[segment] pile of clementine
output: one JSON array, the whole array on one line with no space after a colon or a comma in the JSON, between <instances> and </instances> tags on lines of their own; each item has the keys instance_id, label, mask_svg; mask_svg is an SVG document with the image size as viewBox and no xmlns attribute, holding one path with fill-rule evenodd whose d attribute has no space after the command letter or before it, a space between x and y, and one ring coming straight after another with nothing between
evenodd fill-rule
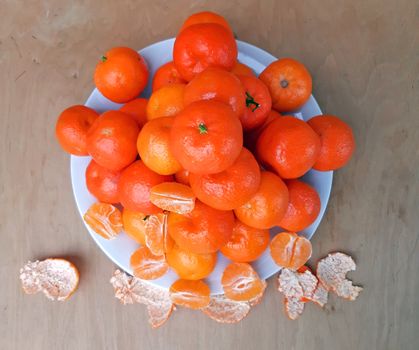
<instances>
[{"instance_id":1,"label":"pile of clementine","mask_svg":"<svg viewBox=\"0 0 419 350\"><path fill-rule=\"evenodd\" d=\"M203 12L192 15L185 21L176 38L173 50L173 61L163 65L151 77L144 58L134 50L124 47L113 48L104 54L98 62L94 75L95 86L109 100L122 104L119 110L110 110L100 115L86 106L73 106L63 111L56 124L56 135L64 151L77 156L92 156L86 172L87 189L99 200L85 213L85 220L92 229L106 239L114 238L123 230L140 245L131 257L131 265L136 277L155 280L172 268L180 278L171 288L174 303L193 308L204 308L210 301L210 290L204 280L215 268L218 250L233 262L226 267L221 279L226 298L239 301L255 301L264 291L265 285L251 265L267 248L277 265L298 270L311 256L311 243L297 233L314 223L320 211L320 199L315 189L300 179L308 170L327 171L339 169L348 162L355 148L354 139L350 126L334 115L318 115L305 122L292 116L292 112L303 106L312 94L312 78L306 67L295 59L283 58L272 63L258 76L248 67L237 60L238 51L232 30L224 18L212 12ZM151 83L152 93L148 99L140 96L146 85ZM281 226L284 230L271 239L269 228Z\"/></svg>"}]
</instances>

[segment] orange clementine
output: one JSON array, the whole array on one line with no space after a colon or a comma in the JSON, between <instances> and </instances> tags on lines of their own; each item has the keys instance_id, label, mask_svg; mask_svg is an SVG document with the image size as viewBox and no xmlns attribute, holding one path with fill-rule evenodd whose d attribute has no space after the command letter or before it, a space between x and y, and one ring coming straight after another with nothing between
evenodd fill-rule
<instances>
[{"instance_id":1,"label":"orange clementine","mask_svg":"<svg viewBox=\"0 0 419 350\"><path fill-rule=\"evenodd\" d=\"M141 245L145 245L145 227L147 216L140 212L134 211L124 208L122 214L122 218L123 226L125 233L137 242L141 244Z\"/></svg>"},{"instance_id":2,"label":"orange clementine","mask_svg":"<svg viewBox=\"0 0 419 350\"><path fill-rule=\"evenodd\" d=\"M121 213L118 208L110 204L97 202L90 206L86 212L83 217L86 223L93 231L101 236L106 239L114 239L122 230L123 226Z\"/></svg>"},{"instance_id":3,"label":"orange clementine","mask_svg":"<svg viewBox=\"0 0 419 350\"><path fill-rule=\"evenodd\" d=\"M151 251L146 247L139 247L131 256L130 261L130 265L133 270L133 275L141 279L150 280L156 279L164 275L168 271L169 267L165 260L165 256L157 256L151 253Z\"/></svg>"},{"instance_id":4,"label":"orange clementine","mask_svg":"<svg viewBox=\"0 0 419 350\"><path fill-rule=\"evenodd\" d=\"M176 83L187 83L180 75L173 62L174 61L170 61L163 65L158 68L153 77L152 86L152 90L153 92L157 90L166 85Z\"/></svg>"},{"instance_id":5,"label":"orange clementine","mask_svg":"<svg viewBox=\"0 0 419 350\"><path fill-rule=\"evenodd\" d=\"M186 28L196 24L207 23L213 23L218 24L222 26L232 32L232 30L226 19L222 16L216 13L209 11L201 11L203 12L198 12L193 14L186 19L183 24L180 30L180 32L184 30Z\"/></svg>"},{"instance_id":6,"label":"orange clementine","mask_svg":"<svg viewBox=\"0 0 419 350\"><path fill-rule=\"evenodd\" d=\"M210 289L206 283L200 280L189 280L179 279L172 284L170 288L170 296L174 304L186 307L193 309L200 309L205 307L209 304L210 300Z\"/></svg>"},{"instance_id":7,"label":"orange clementine","mask_svg":"<svg viewBox=\"0 0 419 350\"><path fill-rule=\"evenodd\" d=\"M233 68L232 67L231 73L235 74L236 75L255 76L255 74L252 69L248 66L238 61L237 61Z\"/></svg>"},{"instance_id":8,"label":"orange clementine","mask_svg":"<svg viewBox=\"0 0 419 350\"><path fill-rule=\"evenodd\" d=\"M255 153L256 149L256 144L259 137L262 132L266 128L269 123L279 117L281 117L281 114L273 110L269 111L269 112L267 117L263 124L253 129L246 132L245 131L244 138L244 143L246 147L254 153Z\"/></svg>"},{"instance_id":9,"label":"orange clementine","mask_svg":"<svg viewBox=\"0 0 419 350\"><path fill-rule=\"evenodd\" d=\"M184 98L185 84L168 84L153 92L149 99L147 106L147 116L148 120L164 117L174 116L180 112L184 107Z\"/></svg>"},{"instance_id":10,"label":"orange clementine","mask_svg":"<svg viewBox=\"0 0 419 350\"><path fill-rule=\"evenodd\" d=\"M190 184L189 179L189 171L184 169L181 169L181 170L177 172L174 174L175 180L179 183L186 184L184 185L188 185Z\"/></svg>"},{"instance_id":11,"label":"orange clementine","mask_svg":"<svg viewBox=\"0 0 419 350\"><path fill-rule=\"evenodd\" d=\"M146 107L147 107L148 100L144 98L136 98L125 104L119 109L120 111L125 113L128 114L135 119L138 124L140 130L147 121Z\"/></svg>"}]
</instances>

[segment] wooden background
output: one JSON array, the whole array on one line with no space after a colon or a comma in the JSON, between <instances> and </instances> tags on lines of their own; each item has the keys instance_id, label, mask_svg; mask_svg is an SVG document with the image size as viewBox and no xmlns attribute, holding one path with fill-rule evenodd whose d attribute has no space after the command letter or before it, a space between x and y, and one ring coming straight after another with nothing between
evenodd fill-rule
<instances>
[{"instance_id":1,"label":"wooden background","mask_svg":"<svg viewBox=\"0 0 419 350\"><path fill-rule=\"evenodd\" d=\"M419 349L419 252L418 247L419 201L419 3L415 0L391 0L253 1L249 0L177 1L130 1L0 0L0 201L0 349L8 349L280 349ZM122 307L115 299L108 280L115 268L89 237L77 212L70 184L69 157L60 150L54 137L54 127L57 116L67 106L83 103L93 88L92 73L98 58L106 49L118 45L141 48L154 42L173 36L186 16L201 9L212 9L226 16L240 39L250 42L278 56L293 56L306 64L314 77L314 93L324 112L339 115L353 127L358 145L354 158L346 168L336 173L330 203L325 217L313 240L314 250L313 262L331 251L342 250L356 257L359 269L350 276L366 288L357 302L348 302L332 297L325 310L309 304L300 320L293 322L284 317L281 301L272 281L262 303L242 322L236 326L219 325L200 313L179 309L165 326L157 330L150 330L143 305ZM27 296L22 293L18 278L19 268L29 259L38 259L52 256L69 256L82 271L79 291L67 303L52 303L41 295Z\"/></svg>"}]
</instances>

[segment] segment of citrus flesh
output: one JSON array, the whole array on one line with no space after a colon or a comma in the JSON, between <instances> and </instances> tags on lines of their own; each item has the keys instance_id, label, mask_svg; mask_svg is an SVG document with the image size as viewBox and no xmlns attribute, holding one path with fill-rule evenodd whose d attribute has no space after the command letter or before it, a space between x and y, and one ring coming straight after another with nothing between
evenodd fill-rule
<instances>
[{"instance_id":1,"label":"segment of citrus flesh","mask_svg":"<svg viewBox=\"0 0 419 350\"><path fill-rule=\"evenodd\" d=\"M122 220L123 224L124 232L138 243L145 246L145 233L146 215L140 212L132 211L124 208L122 214Z\"/></svg>"},{"instance_id":2,"label":"segment of citrus flesh","mask_svg":"<svg viewBox=\"0 0 419 350\"><path fill-rule=\"evenodd\" d=\"M201 309L207 306L210 302L210 289L206 283L201 280L189 280L179 279L172 284L170 288L170 295L173 303L175 304L193 309Z\"/></svg>"},{"instance_id":3,"label":"segment of citrus flesh","mask_svg":"<svg viewBox=\"0 0 419 350\"><path fill-rule=\"evenodd\" d=\"M301 301L297 299L293 298L285 298L284 300L284 304L285 312L288 318L292 320L295 320L303 313L304 309L304 303Z\"/></svg>"},{"instance_id":4,"label":"segment of citrus flesh","mask_svg":"<svg viewBox=\"0 0 419 350\"><path fill-rule=\"evenodd\" d=\"M301 237L294 233L288 232L280 232L272 240L270 244L270 252L272 257L276 264L285 268L296 270L305 264L311 256L312 252L312 248L311 243L308 239Z\"/></svg>"},{"instance_id":5,"label":"segment of citrus flesh","mask_svg":"<svg viewBox=\"0 0 419 350\"><path fill-rule=\"evenodd\" d=\"M195 205L195 200L196 198L192 190L189 186L180 183L174 182L165 182L155 186L151 188L150 199L151 203L164 210L181 214L190 213L194 209Z\"/></svg>"},{"instance_id":6,"label":"segment of citrus flesh","mask_svg":"<svg viewBox=\"0 0 419 350\"><path fill-rule=\"evenodd\" d=\"M331 290L341 297L350 300L355 300L363 288L358 286L353 286L352 282L346 278L346 274L351 271L355 271L356 265L353 258L343 253L337 252L338 253L333 253L322 259L318 262L317 269L317 276L327 290Z\"/></svg>"},{"instance_id":7,"label":"segment of citrus flesh","mask_svg":"<svg viewBox=\"0 0 419 350\"><path fill-rule=\"evenodd\" d=\"M232 300L239 301L248 301L253 299L263 293L266 287L266 282L260 279L256 272L252 267L252 266L246 263L231 263L224 270L221 281L226 297Z\"/></svg>"},{"instance_id":8,"label":"segment of citrus flesh","mask_svg":"<svg viewBox=\"0 0 419 350\"><path fill-rule=\"evenodd\" d=\"M123 227L122 220L122 216L120 210L114 206L110 204L97 202L92 205L87 211L84 215L84 220L89 227L96 233L106 239L114 239L122 231Z\"/></svg>"},{"instance_id":9,"label":"segment of citrus flesh","mask_svg":"<svg viewBox=\"0 0 419 350\"><path fill-rule=\"evenodd\" d=\"M76 290L79 282L79 273L76 267L70 262L64 259L54 258L50 258L42 261L28 262L20 271L20 278L23 290L28 294L34 294L38 292L43 292L48 299L53 300L63 301L69 298Z\"/></svg>"},{"instance_id":10,"label":"segment of citrus flesh","mask_svg":"<svg viewBox=\"0 0 419 350\"><path fill-rule=\"evenodd\" d=\"M138 278L130 276L118 270L116 270L110 281L114 288L115 296L123 304L141 303L147 306L149 317L149 322L153 328L159 327L167 321L173 309L173 304L170 298L169 291L141 280Z\"/></svg>"},{"instance_id":11,"label":"segment of citrus flesh","mask_svg":"<svg viewBox=\"0 0 419 350\"><path fill-rule=\"evenodd\" d=\"M165 259L164 254L159 256L155 255L146 247L139 247L131 256L130 261L130 265L133 270L133 273L136 277L147 280L150 280L158 278L162 276L167 272L169 267Z\"/></svg>"},{"instance_id":12,"label":"segment of citrus flesh","mask_svg":"<svg viewBox=\"0 0 419 350\"><path fill-rule=\"evenodd\" d=\"M146 245L154 255L164 255L164 239L167 221L167 213L160 213L158 214L148 215L145 219L145 243Z\"/></svg>"},{"instance_id":13,"label":"segment of citrus flesh","mask_svg":"<svg viewBox=\"0 0 419 350\"><path fill-rule=\"evenodd\" d=\"M226 323L230 324L239 322L245 317L247 316L250 311L251 307L249 303L240 301L234 301L229 299L224 295L217 295L212 297L208 306L202 309L202 310L207 316L216 321L222 323Z\"/></svg>"}]
</instances>

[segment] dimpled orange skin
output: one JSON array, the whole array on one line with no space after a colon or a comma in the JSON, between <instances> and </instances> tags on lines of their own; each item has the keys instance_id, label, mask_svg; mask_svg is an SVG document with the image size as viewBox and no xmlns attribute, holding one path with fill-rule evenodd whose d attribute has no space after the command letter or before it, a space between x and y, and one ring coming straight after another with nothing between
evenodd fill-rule
<instances>
[{"instance_id":1,"label":"dimpled orange skin","mask_svg":"<svg viewBox=\"0 0 419 350\"><path fill-rule=\"evenodd\" d=\"M97 88L105 97L114 102L119 103L125 103L139 96L146 86L149 75L148 69L145 61L142 56L132 49L125 47L117 47L110 50L103 56L101 61L97 64L94 76L94 80Z\"/></svg>"},{"instance_id":2,"label":"dimpled orange skin","mask_svg":"<svg viewBox=\"0 0 419 350\"><path fill-rule=\"evenodd\" d=\"M289 193L289 203L286 212L279 225L283 228L289 231L296 232L303 230L314 222L319 214L321 206L319 195L314 188L300 180L288 180L286 183Z\"/></svg>"},{"instance_id":3,"label":"dimpled orange skin","mask_svg":"<svg viewBox=\"0 0 419 350\"><path fill-rule=\"evenodd\" d=\"M179 279L172 284L170 288L170 295L173 303L175 304L193 309L200 309L205 307L209 304L210 300L210 289L206 283L200 280L192 281L194 280L189 280Z\"/></svg>"},{"instance_id":4,"label":"dimpled orange skin","mask_svg":"<svg viewBox=\"0 0 419 350\"><path fill-rule=\"evenodd\" d=\"M88 155L87 146L87 137L88 131L93 123L100 116L97 112L90 108L82 105L75 105L64 110L60 115L57 121L55 130L56 136L62 148L68 153L79 156L84 156Z\"/></svg>"},{"instance_id":5,"label":"dimpled orange skin","mask_svg":"<svg viewBox=\"0 0 419 350\"><path fill-rule=\"evenodd\" d=\"M239 78L233 74L225 70L217 68L208 68L196 75L186 86L184 96L184 102L186 106L196 101L205 100L214 100L228 104L232 109L237 117L241 118L246 108L246 99L245 90Z\"/></svg>"},{"instance_id":6,"label":"dimpled orange skin","mask_svg":"<svg viewBox=\"0 0 419 350\"><path fill-rule=\"evenodd\" d=\"M137 123L131 116L119 111L107 111L97 118L89 130L87 137L87 149L89 153L98 164L108 169L116 171L121 170L133 162L137 156L137 150L136 143L139 131Z\"/></svg>"},{"instance_id":7,"label":"dimpled orange skin","mask_svg":"<svg viewBox=\"0 0 419 350\"><path fill-rule=\"evenodd\" d=\"M173 62L171 61L164 64L158 68L153 77L152 86L152 90L153 92L157 90L166 85L176 83L187 83L180 75Z\"/></svg>"},{"instance_id":8,"label":"dimpled orange skin","mask_svg":"<svg viewBox=\"0 0 419 350\"><path fill-rule=\"evenodd\" d=\"M267 118L272 106L272 100L268 89L263 82L254 76L242 75L238 75L239 78L244 88L246 95L246 108L240 118L243 128L246 131L256 128L262 125Z\"/></svg>"},{"instance_id":9,"label":"dimpled orange skin","mask_svg":"<svg viewBox=\"0 0 419 350\"><path fill-rule=\"evenodd\" d=\"M141 129L147 121L146 107L147 107L148 100L144 98L137 98L135 99L130 101L122 106L119 110L120 111L125 113L129 115L135 119L138 124L139 128Z\"/></svg>"},{"instance_id":10,"label":"dimpled orange skin","mask_svg":"<svg viewBox=\"0 0 419 350\"><path fill-rule=\"evenodd\" d=\"M180 278L190 280L199 280L204 278L208 276L213 270L216 264L217 260L217 253L201 254L196 254L181 248L178 245L174 244L172 248L166 253L166 257L168 265L173 268Z\"/></svg>"},{"instance_id":11,"label":"dimpled orange skin","mask_svg":"<svg viewBox=\"0 0 419 350\"><path fill-rule=\"evenodd\" d=\"M137 149L140 156L145 165L160 175L171 175L183 169L176 159L169 145L170 141L170 132L174 122L174 117L165 117L152 120L145 124L138 136L137 143Z\"/></svg>"},{"instance_id":12,"label":"dimpled orange skin","mask_svg":"<svg viewBox=\"0 0 419 350\"><path fill-rule=\"evenodd\" d=\"M320 153L313 167L315 170L324 171L335 170L344 166L348 163L352 156L355 149L355 140L352 130L349 125L348 125L337 117L332 115L320 115L312 118L307 122L319 136L321 141Z\"/></svg>"},{"instance_id":13,"label":"dimpled orange skin","mask_svg":"<svg viewBox=\"0 0 419 350\"><path fill-rule=\"evenodd\" d=\"M257 158L263 165L274 170L282 179L291 179L300 177L310 170L316 161L319 155L321 146L320 139L311 127L305 122L296 118L288 116L284 116L271 122L259 136L256 147Z\"/></svg>"},{"instance_id":14,"label":"dimpled orange skin","mask_svg":"<svg viewBox=\"0 0 419 350\"><path fill-rule=\"evenodd\" d=\"M222 172L214 174L202 175L190 173L189 180L193 191L199 200L212 207L221 210L231 210L236 208L247 202L255 194L259 187L260 183L260 168L255 158L247 149L243 148L235 163Z\"/></svg>"},{"instance_id":15,"label":"dimpled orange skin","mask_svg":"<svg viewBox=\"0 0 419 350\"><path fill-rule=\"evenodd\" d=\"M177 37L174 44L173 55L173 60L176 67L183 79L190 81L197 74L209 67L216 67L228 70L231 70L236 63L238 51L236 42L232 33L227 29L219 24L209 23L202 23L190 26L184 29Z\"/></svg>"},{"instance_id":16,"label":"dimpled orange skin","mask_svg":"<svg viewBox=\"0 0 419 350\"><path fill-rule=\"evenodd\" d=\"M233 68L232 67L231 73L238 75L255 76L255 74L253 70L248 66L242 63L237 61L237 62Z\"/></svg>"},{"instance_id":17,"label":"dimpled orange skin","mask_svg":"<svg viewBox=\"0 0 419 350\"><path fill-rule=\"evenodd\" d=\"M249 262L257 260L267 247L269 243L270 237L269 230L265 229L259 229L253 228L244 224L238 220L236 220L232 235L226 245L221 248L220 250L226 257L235 262Z\"/></svg>"},{"instance_id":18,"label":"dimpled orange skin","mask_svg":"<svg viewBox=\"0 0 419 350\"><path fill-rule=\"evenodd\" d=\"M240 221L249 226L260 229L268 229L279 224L285 214L288 204L289 197L287 188L282 179L273 173L266 171L261 171L261 180L259 188L255 195L247 202L234 210L236 216Z\"/></svg>"},{"instance_id":19,"label":"dimpled orange skin","mask_svg":"<svg viewBox=\"0 0 419 350\"><path fill-rule=\"evenodd\" d=\"M122 220L125 233L133 239L138 243L145 246L145 233L146 215L140 212L134 211L124 208L122 214Z\"/></svg>"},{"instance_id":20,"label":"dimpled orange skin","mask_svg":"<svg viewBox=\"0 0 419 350\"><path fill-rule=\"evenodd\" d=\"M173 116L177 115L184 107L184 98L185 84L180 84L168 84L153 92L149 99L147 106L147 116L148 120L164 117Z\"/></svg>"},{"instance_id":21,"label":"dimpled orange skin","mask_svg":"<svg viewBox=\"0 0 419 350\"><path fill-rule=\"evenodd\" d=\"M133 211L137 211L146 214L155 214L160 213L163 211L151 203L149 198L150 196L151 188L156 185L163 182L168 182L173 180L173 176L165 176L157 174L146 166L143 161L138 160L125 169L122 173L118 187L119 197L121 203L123 207Z\"/></svg>"},{"instance_id":22,"label":"dimpled orange skin","mask_svg":"<svg viewBox=\"0 0 419 350\"><path fill-rule=\"evenodd\" d=\"M284 112L294 110L302 106L310 97L312 90L312 79L310 74L303 64L291 58L283 58L272 63L260 74L259 78L265 83L269 90L271 95L274 109L280 112Z\"/></svg>"},{"instance_id":23,"label":"dimpled orange skin","mask_svg":"<svg viewBox=\"0 0 419 350\"><path fill-rule=\"evenodd\" d=\"M174 213L169 213L167 226L169 234L180 247L194 253L200 254L213 253L226 244L232 234L234 223L234 215L232 211L223 211L212 208L196 199L194 210L192 212L182 215Z\"/></svg>"},{"instance_id":24,"label":"dimpled orange skin","mask_svg":"<svg viewBox=\"0 0 419 350\"><path fill-rule=\"evenodd\" d=\"M182 31L186 28L196 24L205 23L213 23L218 24L224 27L230 31L231 32L233 31L232 30L226 19L222 16L216 13L208 11L204 11L202 12L194 13L185 20L180 30L180 32Z\"/></svg>"},{"instance_id":25,"label":"dimpled orange skin","mask_svg":"<svg viewBox=\"0 0 419 350\"><path fill-rule=\"evenodd\" d=\"M216 101L197 101L188 106L176 116L171 130L170 141L170 147L175 157L184 169L199 174L206 174L217 173L223 171L233 164L241 152L243 141L243 137L241 124L239 120L234 114L230 107L223 103Z\"/></svg>"}]
</instances>

